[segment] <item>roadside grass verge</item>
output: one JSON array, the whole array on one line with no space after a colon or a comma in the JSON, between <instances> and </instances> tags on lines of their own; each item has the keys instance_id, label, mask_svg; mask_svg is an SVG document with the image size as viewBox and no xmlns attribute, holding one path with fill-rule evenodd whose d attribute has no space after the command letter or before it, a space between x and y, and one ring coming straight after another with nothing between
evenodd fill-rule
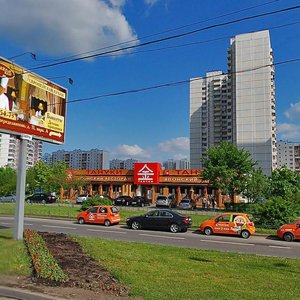
<instances>
[{"instance_id":1,"label":"roadside grass verge","mask_svg":"<svg viewBox=\"0 0 300 300\"><path fill-rule=\"evenodd\" d=\"M72 205L51 205L35 204L31 204L25 203L25 216L31 216L57 218L65 218L76 219L77 215L80 211L80 206ZM191 216L193 221L192 228L197 229L199 228L199 226L203 221L214 217L214 215L210 215L205 212L205 214L198 213L192 212L192 214L188 211L183 213ZM121 223L126 223L126 219L131 216L139 215L143 214L148 211L144 209L133 210L125 209L119 206L121 219ZM15 208L15 204L7 203L3 204L0 204L0 216L3 215L7 216L14 215ZM257 227L256 230L257 233L270 234L276 235L276 230L268 229L261 228Z\"/></svg>"},{"instance_id":2,"label":"roadside grass verge","mask_svg":"<svg viewBox=\"0 0 300 300\"><path fill-rule=\"evenodd\" d=\"M225 252L198 250L131 242L112 241L92 238L74 237L82 246L85 252L98 260L105 267L122 283L130 288L132 296L142 296L145 300L150 299L223 299L293 299L298 299L300 292L299 280L300 276L300 260L280 258L263 257L252 255L229 253Z\"/></svg>"},{"instance_id":3,"label":"roadside grass verge","mask_svg":"<svg viewBox=\"0 0 300 300\"><path fill-rule=\"evenodd\" d=\"M0 275L11 275L28 276L32 273L31 266L31 261L28 255L27 250L23 242L24 241L17 241L13 239L12 231L8 229L1 229L0 232Z\"/></svg>"}]
</instances>

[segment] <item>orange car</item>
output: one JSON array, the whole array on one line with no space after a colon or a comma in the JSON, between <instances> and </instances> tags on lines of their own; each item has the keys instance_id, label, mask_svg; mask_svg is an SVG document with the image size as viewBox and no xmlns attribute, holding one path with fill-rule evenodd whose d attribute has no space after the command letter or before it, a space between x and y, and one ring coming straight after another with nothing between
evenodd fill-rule
<instances>
[{"instance_id":1,"label":"orange car","mask_svg":"<svg viewBox=\"0 0 300 300\"><path fill-rule=\"evenodd\" d=\"M300 220L297 221L291 224L285 224L280 227L277 231L277 235L280 239L284 239L284 240L289 242L294 240L295 239L300 239Z\"/></svg>"},{"instance_id":2,"label":"orange car","mask_svg":"<svg viewBox=\"0 0 300 300\"><path fill-rule=\"evenodd\" d=\"M90 223L100 224L104 224L105 226L109 226L112 224L118 224L120 221L120 216L119 211L116 207L112 206L94 206L82 212L77 215L77 219L79 224Z\"/></svg>"},{"instance_id":3,"label":"orange car","mask_svg":"<svg viewBox=\"0 0 300 300\"><path fill-rule=\"evenodd\" d=\"M222 213L217 216L213 219L204 221L199 228L201 232L207 235L210 235L214 233L218 234L239 235L244 238L249 238L251 234L255 234L255 227L253 221L253 217L244 213Z\"/></svg>"}]
</instances>

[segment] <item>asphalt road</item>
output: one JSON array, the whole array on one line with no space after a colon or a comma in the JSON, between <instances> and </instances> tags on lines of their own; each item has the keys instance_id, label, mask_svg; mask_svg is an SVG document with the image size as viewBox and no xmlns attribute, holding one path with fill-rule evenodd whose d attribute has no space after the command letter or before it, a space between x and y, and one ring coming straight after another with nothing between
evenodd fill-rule
<instances>
[{"instance_id":1,"label":"asphalt road","mask_svg":"<svg viewBox=\"0 0 300 300\"><path fill-rule=\"evenodd\" d=\"M24 227L46 232L53 232L84 236L98 237L106 239L148 243L166 245L170 245L178 247L202 249L207 250L213 250L253 254L264 256L268 256L294 258L300 259L300 241L288 242L282 241L273 236L257 235L252 236L248 239L243 239L239 237L231 236L216 236L218 235L206 236L201 234L197 231L190 230L185 233L172 233L165 231L160 231L140 230L136 231L128 228L124 225L114 225L110 227L106 227L101 225L87 225L89 224L79 225L76 221L51 219L29 218L25 218ZM11 217L0 217L0 228L14 228L14 219Z\"/></svg>"}]
</instances>

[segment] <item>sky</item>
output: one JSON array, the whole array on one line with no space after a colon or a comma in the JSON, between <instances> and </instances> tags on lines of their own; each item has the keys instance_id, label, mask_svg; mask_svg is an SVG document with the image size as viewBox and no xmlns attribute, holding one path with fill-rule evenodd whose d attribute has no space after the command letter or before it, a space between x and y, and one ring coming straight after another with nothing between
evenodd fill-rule
<instances>
[{"instance_id":1,"label":"sky","mask_svg":"<svg viewBox=\"0 0 300 300\"><path fill-rule=\"evenodd\" d=\"M227 72L227 49L230 45L230 38L243 33L269 29L275 64L276 107L277 139L300 142L300 51L300 8L225 25L223 23L300 5L299 0L200 0L47 0L0 0L0 9L1 42L0 55L30 70L67 88L68 92L65 143L61 145L44 143L44 154L60 150L88 150L97 148L109 151L111 159L125 159L132 158L141 161L155 161L160 162L170 159L189 158L189 78L205 76L207 72L217 70ZM126 47L126 49L105 55L93 55ZM183 83L152 89L147 88L175 82ZM145 45L145 43L174 36L174 38ZM49 66L50 64L67 60L71 62ZM196 30L196 32L175 38L175 36ZM73 79L73 85L69 84L68 78ZM134 90L143 90L138 92L127 93ZM30 54L36 54L36 61ZM119 94L113 96L104 95Z\"/></svg>"}]
</instances>

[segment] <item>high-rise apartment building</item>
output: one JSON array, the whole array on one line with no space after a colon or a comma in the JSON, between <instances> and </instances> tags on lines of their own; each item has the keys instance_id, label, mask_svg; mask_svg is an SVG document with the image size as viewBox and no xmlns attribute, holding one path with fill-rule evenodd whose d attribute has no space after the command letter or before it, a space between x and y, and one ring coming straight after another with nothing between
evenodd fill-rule
<instances>
[{"instance_id":1,"label":"high-rise apartment building","mask_svg":"<svg viewBox=\"0 0 300 300\"><path fill-rule=\"evenodd\" d=\"M294 171L300 172L300 143L294 142L289 142L279 141L277 144L277 166L280 167L286 166L290 169Z\"/></svg>"},{"instance_id":2,"label":"high-rise apartment building","mask_svg":"<svg viewBox=\"0 0 300 300\"><path fill-rule=\"evenodd\" d=\"M19 153L19 141L16 136L7 134L0 133L0 167L8 166L14 169L18 169ZM37 161L41 160L42 156L42 141L34 140L28 142L27 151L27 155L26 168L32 167Z\"/></svg>"},{"instance_id":3,"label":"high-rise apartment building","mask_svg":"<svg viewBox=\"0 0 300 300\"><path fill-rule=\"evenodd\" d=\"M80 170L92 170L109 169L109 153L106 151L98 149L93 149L88 151L77 149L76 150L70 151L61 150L54 152L50 155L49 153L45 154L43 158L44 162L51 165L57 162L65 162L69 169Z\"/></svg>"},{"instance_id":4,"label":"high-rise apartment building","mask_svg":"<svg viewBox=\"0 0 300 300\"><path fill-rule=\"evenodd\" d=\"M178 160L170 159L168 160L163 162L162 165L165 170L183 170L190 169L190 163L188 159L182 159Z\"/></svg>"},{"instance_id":5,"label":"high-rise apartment building","mask_svg":"<svg viewBox=\"0 0 300 300\"><path fill-rule=\"evenodd\" d=\"M110 161L109 166L110 164L110 169L118 169L133 170L134 168L134 163L138 162L138 160L132 159L121 160L119 159L114 159Z\"/></svg>"},{"instance_id":6,"label":"high-rise apartment building","mask_svg":"<svg viewBox=\"0 0 300 300\"><path fill-rule=\"evenodd\" d=\"M272 170L276 167L276 137L274 72L272 52L268 30L258 32L238 35L230 40L231 45L227 53L228 73L224 74L220 71L207 73L205 78L193 78L190 82L190 151L191 169L202 168L201 158L205 157L208 147L219 145L222 141L229 141L237 145L240 149L244 149L250 152L253 160L258 162L258 165L266 175L270 175Z\"/></svg>"}]
</instances>

